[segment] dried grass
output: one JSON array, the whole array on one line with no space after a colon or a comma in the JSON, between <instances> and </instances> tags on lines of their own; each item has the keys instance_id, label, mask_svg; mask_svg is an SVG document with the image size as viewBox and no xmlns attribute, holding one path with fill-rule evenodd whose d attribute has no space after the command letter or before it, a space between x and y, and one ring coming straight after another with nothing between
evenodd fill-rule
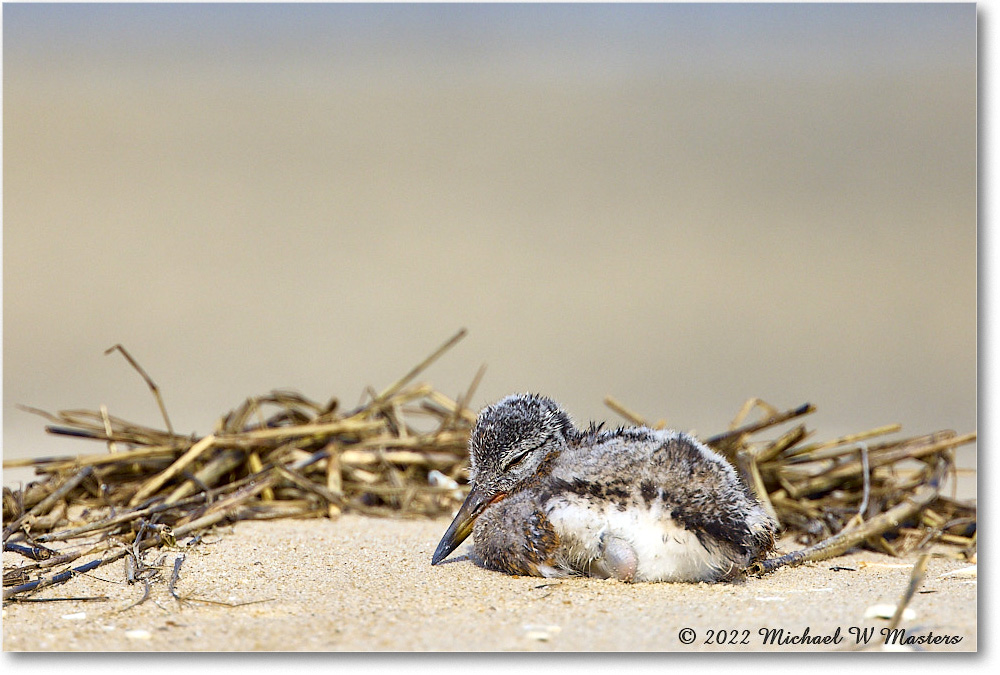
<instances>
[{"instance_id":1,"label":"dried grass","mask_svg":"<svg viewBox=\"0 0 1000 675\"><path fill-rule=\"evenodd\" d=\"M878 438L900 431L900 425L889 425L822 442L806 442L814 433L799 422L771 439L757 440L760 433L815 411L811 404L781 413L761 400L748 401L727 432L707 439L706 443L728 458L783 528L808 547L759 563L750 573L766 573L783 566L830 558L860 545L898 557L937 543L949 545L949 555L974 560L977 547L977 509L974 501L963 501L940 493L946 475L956 475L955 448L976 441L976 433L959 434L949 430L914 437L873 442ZM749 423L743 422L754 408L763 411L760 421Z\"/></svg>"},{"instance_id":2,"label":"dried grass","mask_svg":"<svg viewBox=\"0 0 1000 675\"><path fill-rule=\"evenodd\" d=\"M105 453L4 461L4 468L32 466L41 479L16 492L3 488L4 547L34 561L4 571L4 599L18 599L115 560L127 558L135 569L143 569L142 551L197 538L214 525L247 519L335 517L346 510L375 516L424 517L451 514L467 492L467 440L477 414L467 406L484 372L480 369L465 394L454 400L425 384L413 384L416 377L466 334L463 329L400 379L379 393L369 390L360 406L342 412L337 398L323 404L287 390L249 398L218 421L212 434L199 438L175 434L155 383L121 345L114 346L145 380L161 409L166 431L139 425L109 415L107 410L67 410L55 414L29 409L49 420L48 432L106 442ZM775 429L815 410L810 404L782 413L755 399L744 406L730 430L705 440L732 462L784 528L816 550L779 564L792 564L836 553L861 543L897 556L941 542L967 558L976 556L976 506L939 494L942 473L954 469L954 449L976 438L951 432L869 444L870 440L899 430L895 425L821 443L805 443L812 434L801 423L781 432ZM635 425L645 420L611 398L607 404ZM755 408L764 412L757 422L745 422ZM761 433L772 431L778 436L761 441Z\"/></svg>"}]
</instances>

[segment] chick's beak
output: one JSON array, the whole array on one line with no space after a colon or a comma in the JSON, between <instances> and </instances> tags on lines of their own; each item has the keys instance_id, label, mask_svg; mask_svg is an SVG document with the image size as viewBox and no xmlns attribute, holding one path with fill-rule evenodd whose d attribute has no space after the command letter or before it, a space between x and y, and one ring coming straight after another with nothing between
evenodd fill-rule
<instances>
[{"instance_id":1,"label":"chick's beak","mask_svg":"<svg viewBox=\"0 0 1000 675\"><path fill-rule=\"evenodd\" d=\"M476 519L486 507L502 498L505 494L491 495L474 485L455 517L443 536L432 557L432 566L440 563L466 539L473 530L473 525Z\"/></svg>"}]
</instances>

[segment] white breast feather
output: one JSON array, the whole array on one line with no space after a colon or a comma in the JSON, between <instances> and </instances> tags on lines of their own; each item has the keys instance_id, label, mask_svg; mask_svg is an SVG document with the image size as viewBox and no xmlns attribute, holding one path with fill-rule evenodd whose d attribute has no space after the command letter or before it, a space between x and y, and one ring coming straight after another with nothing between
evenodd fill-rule
<instances>
[{"instance_id":1,"label":"white breast feather","mask_svg":"<svg viewBox=\"0 0 1000 675\"><path fill-rule=\"evenodd\" d=\"M720 552L706 550L694 533L686 530L664 513L660 502L654 502L649 508L620 510L612 506L594 507L584 500L565 499L558 501L548 514L549 519L567 550L564 556L572 564L581 565L599 555L601 535L610 534L627 541L634 549L638 562L635 581L712 581L730 570L731 564Z\"/></svg>"}]
</instances>

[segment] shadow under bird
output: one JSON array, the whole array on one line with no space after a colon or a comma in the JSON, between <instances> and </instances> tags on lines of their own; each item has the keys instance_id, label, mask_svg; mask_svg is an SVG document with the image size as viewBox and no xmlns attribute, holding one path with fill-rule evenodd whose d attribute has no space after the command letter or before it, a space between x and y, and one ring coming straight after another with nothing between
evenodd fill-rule
<instances>
[{"instance_id":1,"label":"shadow under bird","mask_svg":"<svg viewBox=\"0 0 1000 675\"><path fill-rule=\"evenodd\" d=\"M680 432L637 427L606 431L592 425L582 432L553 400L539 395L511 395L481 410L469 441L471 490L432 556L432 564L438 565L472 533L474 544L470 558L480 566L510 574L555 577L577 575L617 579L630 582L657 581L691 582L730 580L773 549L776 525L725 459L689 435Z\"/></svg>"}]
</instances>

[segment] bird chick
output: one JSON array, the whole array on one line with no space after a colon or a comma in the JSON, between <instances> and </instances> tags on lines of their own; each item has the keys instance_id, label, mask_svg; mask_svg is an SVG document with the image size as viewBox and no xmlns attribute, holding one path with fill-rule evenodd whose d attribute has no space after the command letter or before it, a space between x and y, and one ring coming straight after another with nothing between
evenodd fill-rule
<instances>
[{"instance_id":1,"label":"bird chick","mask_svg":"<svg viewBox=\"0 0 1000 675\"><path fill-rule=\"evenodd\" d=\"M593 425L581 432L555 401L539 395L511 395L482 410L469 438L471 491L437 547L431 564L439 564L472 533L474 562L486 568L512 574L551 577L578 575L633 581L714 581L731 579L772 550L776 525L725 459L686 433L637 427L605 431Z\"/></svg>"}]
</instances>

